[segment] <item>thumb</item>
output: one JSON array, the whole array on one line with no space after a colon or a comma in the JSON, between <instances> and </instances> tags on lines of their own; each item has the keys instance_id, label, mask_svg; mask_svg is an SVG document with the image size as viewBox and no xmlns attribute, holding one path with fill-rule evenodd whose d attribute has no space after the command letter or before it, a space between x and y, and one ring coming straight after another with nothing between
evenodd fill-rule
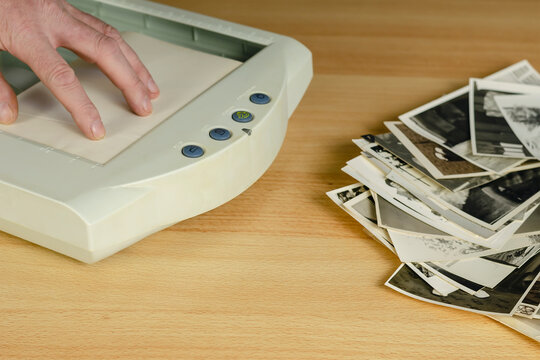
<instances>
[{"instance_id":1,"label":"thumb","mask_svg":"<svg viewBox=\"0 0 540 360\"><path fill-rule=\"evenodd\" d=\"M18 105L17 98L13 90L2 75L0 72L0 124L9 124L13 123L16 119L18 114Z\"/></svg>"}]
</instances>

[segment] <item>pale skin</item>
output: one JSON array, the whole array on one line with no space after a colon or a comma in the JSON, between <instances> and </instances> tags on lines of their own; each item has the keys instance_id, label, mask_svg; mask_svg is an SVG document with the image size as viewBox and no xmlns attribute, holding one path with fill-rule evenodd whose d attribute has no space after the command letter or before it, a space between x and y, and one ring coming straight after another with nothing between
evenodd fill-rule
<instances>
[{"instance_id":1,"label":"pale skin","mask_svg":"<svg viewBox=\"0 0 540 360\"><path fill-rule=\"evenodd\" d=\"M60 47L68 48L90 63L95 63L122 92L128 104L134 113L140 116L146 116L152 113L152 99L159 97L159 89L151 75L136 54L122 38L119 32L111 26L94 17L75 8L63 0L0 0L0 51L7 51L27 64L70 113L83 134L89 139L98 140L105 136L105 130L99 112L87 95L72 69L55 50ZM16 121L18 114L18 103L15 93L0 73L0 124L10 124Z\"/></svg>"}]
</instances>

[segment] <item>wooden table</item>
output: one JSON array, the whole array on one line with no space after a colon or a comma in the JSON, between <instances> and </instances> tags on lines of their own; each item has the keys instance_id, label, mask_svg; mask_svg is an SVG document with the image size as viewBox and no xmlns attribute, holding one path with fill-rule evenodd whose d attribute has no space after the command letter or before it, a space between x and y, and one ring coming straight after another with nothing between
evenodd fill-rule
<instances>
[{"instance_id":1,"label":"wooden table","mask_svg":"<svg viewBox=\"0 0 540 360\"><path fill-rule=\"evenodd\" d=\"M139 359L417 359L539 359L539 344L484 316L424 303L404 296L382 285L400 262L383 247L366 236L359 225L328 200L324 192L353 182L338 169L359 151L349 140L362 134L383 132L382 121L393 120L400 114L466 83L471 76L481 77L526 57L540 69L540 1L411 1L317 0L229 1L163 0L167 4L295 37L309 47L314 54L315 76L306 96L291 119L286 141L275 163L259 182L233 201L213 211L164 230L95 265L86 265L1 232L0 242L0 358L13 359Z\"/></svg>"}]
</instances>

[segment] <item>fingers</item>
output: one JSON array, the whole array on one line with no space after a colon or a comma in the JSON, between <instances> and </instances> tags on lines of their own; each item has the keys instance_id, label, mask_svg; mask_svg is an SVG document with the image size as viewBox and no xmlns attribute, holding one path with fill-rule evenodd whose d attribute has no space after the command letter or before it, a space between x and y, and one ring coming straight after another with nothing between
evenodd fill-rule
<instances>
[{"instance_id":1,"label":"fingers","mask_svg":"<svg viewBox=\"0 0 540 360\"><path fill-rule=\"evenodd\" d=\"M56 48L61 46L71 49L82 57L96 64L122 92L132 110L137 114L142 116L149 115L152 111L152 105L150 100L159 96L159 89L146 68L133 50L123 39L117 30L94 17L78 10L65 2L60 14L59 20L52 23L53 27L34 30L30 21L22 31L15 32L17 40L10 49L13 54L31 67L34 72L71 114L77 125L88 138L96 140L105 137L105 131L98 112L81 85L73 70L57 52ZM0 75L0 123L11 123L16 119L18 111L17 99L11 88Z\"/></svg>"},{"instance_id":2,"label":"fingers","mask_svg":"<svg viewBox=\"0 0 540 360\"><path fill-rule=\"evenodd\" d=\"M75 19L70 35L60 39L61 45L74 51L82 57L90 62L95 63L122 92L132 110L137 114L141 116L146 116L152 113L152 107L150 95L148 90L123 54L117 42L113 39L95 30L89 26Z\"/></svg>"},{"instance_id":3,"label":"fingers","mask_svg":"<svg viewBox=\"0 0 540 360\"><path fill-rule=\"evenodd\" d=\"M18 114L18 104L16 96L11 86L7 83L1 73L0 76L0 124L9 124L13 123L16 119Z\"/></svg>"},{"instance_id":4,"label":"fingers","mask_svg":"<svg viewBox=\"0 0 540 360\"><path fill-rule=\"evenodd\" d=\"M20 59L30 66L34 72L71 114L76 123L83 133L89 138L93 140L99 140L105 136L105 130L98 112L96 108L92 103L75 75L74 71L48 42L47 39L38 39L29 44L21 44Z\"/></svg>"},{"instance_id":5,"label":"fingers","mask_svg":"<svg viewBox=\"0 0 540 360\"><path fill-rule=\"evenodd\" d=\"M135 52L124 40L120 34L116 29L97 18L89 14L83 12L68 4L67 8L73 17L93 28L95 30L106 36L115 40L120 48L120 49L132 68L149 91L150 96L153 100L158 97L160 92L158 87L152 77L150 73L139 58Z\"/></svg>"}]
</instances>

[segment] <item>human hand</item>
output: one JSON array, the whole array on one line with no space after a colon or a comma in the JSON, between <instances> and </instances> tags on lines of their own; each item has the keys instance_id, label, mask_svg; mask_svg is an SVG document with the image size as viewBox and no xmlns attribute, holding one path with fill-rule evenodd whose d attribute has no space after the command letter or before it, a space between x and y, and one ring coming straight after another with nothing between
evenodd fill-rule
<instances>
[{"instance_id":1,"label":"human hand","mask_svg":"<svg viewBox=\"0 0 540 360\"><path fill-rule=\"evenodd\" d=\"M122 92L131 109L138 115L147 117L152 111L151 100L159 96L159 90L152 77L135 53L123 39L117 30L98 19L75 8L64 0L0 0L0 51L7 51L27 64L71 114L74 120L83 133L90 139L97 140L105 137L105 130L98 111L87 95L72 69L56 51L57 47L66 47L88 62L95 63ZM0 73L0 123L9 124L16 120L18 113L18 105L16 95Z\"/></svg>"}]
</instances>

